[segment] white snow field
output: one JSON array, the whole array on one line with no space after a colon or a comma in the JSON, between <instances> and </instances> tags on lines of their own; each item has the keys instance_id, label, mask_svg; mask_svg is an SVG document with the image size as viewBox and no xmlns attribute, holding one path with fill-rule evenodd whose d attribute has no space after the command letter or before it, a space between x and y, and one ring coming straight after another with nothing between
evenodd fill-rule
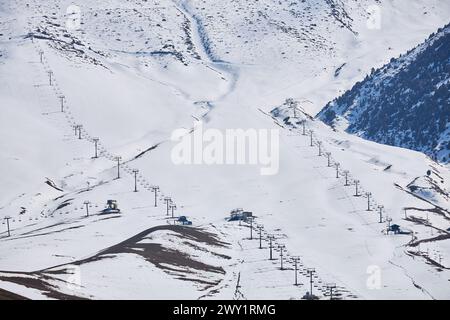
<instances>
[{"instance_id":1,"label":"white snow field","mask_svg":"<svg viewBox=\"0 0 450 320\"><path fill-rule=\"evenodd\" d=\"M372 0L354 1L308 0L304 1L135 0L67 1L8 0L0 2L0 219L0 289L31 299L301 299L310 288L308 268L313 268L313 293L323 300L331 297L326 285L335 282L334 299L450 299L450 237L449 166L440 165L418 152L376 144L332 129L312 118L324 105L390 59L416 46L450 19L450 2L442 0ZM273 175L261 175L260 165L177 165L172 161L173 131L182 128L191 130L199 119L205 129L279 129L279 171ZM255 214L251 240L249 223L227 222L231 210L240 207ZM170 197L177 206L174 216L187 216L193 226L178 226L166 210L165 197ZM117 200L121 214L99 215L109 199ZM291 97L301 104L295 116L284 101ZM404 234L386 234L387 224L399 224ZM293 257L299 257L298 285L294 285ZM269 260L269 235L273 235L273 260ZM99 138L99 158L95 158L94 138ZM160 186L155 208L152 186ZM121 156L120 179L117 179L116 159ZM138 169L137 180L138 192L134 192L134 169ZM75 125L82 125L81 135L75 133ZM382 220L379 224L379 208L382 204ZM258 224L262 226L260 248ZM355 179L360 182L356 197ZM344 170L349 170L346 187ZM325 153L330 152L330 168ZM335 164L340 163L337 179ZM281 271L280 250L284 265Z\"/></svg>"}]
</instances>

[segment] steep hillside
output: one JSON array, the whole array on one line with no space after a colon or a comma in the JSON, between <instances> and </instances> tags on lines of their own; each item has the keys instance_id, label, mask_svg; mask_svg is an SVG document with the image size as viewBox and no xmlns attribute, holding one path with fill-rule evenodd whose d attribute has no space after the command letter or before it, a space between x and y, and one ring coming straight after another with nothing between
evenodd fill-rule
<instances>
[{"instance_id":1,"label":"steep hillside","mask_svg":"<svg viewBox=\"0 0 450 320\"><path fill-rule=\"evenodd\" d=\"M370 140L385 144L407 148L423 152L440 161L450 162L450 24L429 37L424 43L397 59L392 59L390 63L382 68L372 72L364 81L358 83L348 92L328 104L317 117L327 123Z\"/></svg>"},{"instance_id":2,"label":"steep hillside","mask_svg":"<svg viewBox=\"0 0 450 320\"><path fill-rule=\"evenodd\" d=\"M159 0L114 0L82 1L76 6L69 0L9 0L0 2L0 177L0 297L11 293L28 298L141 299L301 299L310 288L307 270L314 267L313 291L321 299L330 299L326 283L336 283L335 297L342 299L448 298L450 273L448 181L450 177L449 167L436 164L419 152L377 144L343 132L337 132L312 117L321 106L347 89L373 67L381 66L399 53L417 45L448 19L450 3L439 0L328 1L318 0L285 1ZM186 140L202 136L206 141L212 132L226 138L228 129L256 131L264 143L264 133L280 134L269 143L272 149L258 152L258 161L212 162L200 156L193 163L177 164L172 155L181 142L172 137L181 129ZM254 222L228 221L231 211L239 208L253 212ZM368 10L373 4L382 12L380 28L369 27L366 20L378 10ZM120 212L103 211L108 200L116 200ZM386 232L390 222L400 224L405 234ZM298 275L299 285L295 287L293 257L300 257ZM374 286L367 286L373 270L382 276ZM260 173L271 164L275 170L271 176ZM182 226L183 216L193 223ZM292 107L301 103L294 117ZM305 136L299 120L305 120Z\"/></svg>"},{"instance_id":3,"label":"steep hillside","mask_svg":"<svg viewBox=\"0 0 450 320\"><path fill-rule=\"evenodd\" d=\"M240 96L240 102L246 105L258 104L267 108L280 103L287 97L312 101L304 107L311 114L317 114L325 104L352 87L358 81L362 80L371 69L381 67L391 59L421 43L433 32L448 22L449 3L444 1L378 0L286 0L234 1L208 0L192 1L178 0L200 22L199 28L204 37L204 42L214 60L221 61L239 70L239 82L245 85L246 92Z\"/></svg>"}]
</instances>

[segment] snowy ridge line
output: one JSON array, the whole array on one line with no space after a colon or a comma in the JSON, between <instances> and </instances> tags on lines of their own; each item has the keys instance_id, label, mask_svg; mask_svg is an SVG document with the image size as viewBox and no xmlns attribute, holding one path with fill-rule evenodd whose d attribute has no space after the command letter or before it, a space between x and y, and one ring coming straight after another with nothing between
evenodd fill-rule
<instances>
[{"instance_id":1,"label":"snowy ridge line","mask_svg":"<svg viewBox=\"0 0 450 320\"><path fill-rule=\"evenodd\" d=\"M449 74L448 69L449 51L448 40L450 33L450 24L445 25L429 35L427 39L416 46L395 58L391 58L389 62L377 69L373 68L362 80L355 83L351 88L327 103L316 117L332 127L371 141L422 152L436 162L447 163L449 159L448 145L450 136L449 117L447 112L449 101L448 92Z\"/></svg>"},{"instance_id":2,"label":"snowy ridge line","mask_svg":"<svg viewBox=\"0 0 450 320\"><path fill-rule=\"evenodd\" d=\"M42 54L42 64L46 72L52 72L52 84L51 86L57 98L63 96L62 91L59 86L56 80L53 72L44 54ZM66 98L64 98L64 112L67 123L72 128L79 125L76 121L70 110L70 105L66 102ZM109 152L99 139L98 143L99 155L103 157L115 162L116 156ZM152 186L145 178L141 173L138 176L137 182L148 191L152 191ZM94 143L94 137L90 135L83 125L79 129L82 133L82 139L83 139L89 142ZM127 163L134 159L123 162L121 166L127 174L128 173L131 177L133 174L133 170L125 163ZM42 47L38 44L34 42L33 36L30 38L38 54L43 53ZM161 191L159 194L160 196L160 200L164 198L165 194ZM114 170L115 167L113 167L109 170Z\"/></svg>"}]
</instances>

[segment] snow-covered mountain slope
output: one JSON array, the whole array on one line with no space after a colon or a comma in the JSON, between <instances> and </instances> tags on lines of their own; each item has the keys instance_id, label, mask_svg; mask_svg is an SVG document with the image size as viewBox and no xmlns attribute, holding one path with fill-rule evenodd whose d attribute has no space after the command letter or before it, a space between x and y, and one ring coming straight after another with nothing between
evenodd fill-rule
<instances>
[{"instance_id":1,"label":"snow-covered mountain slope","mask_svg":"<svg viewBox=\"0 0 450 320\"><path fill-rule=\"evenodd\" d=\"M194 16L201 21L200 32L206 34L205 39L207 49L214 60L232 63L235 68L239 68L239 82L245 85L245 91L240 98L242 103L248 105L257 104L267 107L282 103L286 97L293 97L299 100L307 99L312 102L304 106L309 113L316 114L327 103L350 88L374 68L381 67L391 59L419 44L440 27L448 23L449 4L444 1L426 1L391 0L335 1L315 0L273 1L269 0L253 1L204 1L188 1L185 5Z\"/></svg>"},{"instance_id":2,"label":"snow-covered mountain slope","mask_svg":"<svg viewBox=\"0 0 450 320\"><path fill-rule=\"evenodd\" d=\"M450 162L450 24L440 29L422 44L397 59L392 59L390 63L382 68L372 72L364 81L358 83L349 91L326 105L324 109L319 113L318 118L329 124L367 139L381 143L402 147L424 152L434 158L444 162Z\"/></svg>"},{"instance_id":3,"label":"snow-covered mountain slope","mask_svg":"<svg viewBox=\"0 0 450 320\"><path fill-rule=\"evenodd\" d=\"M416 152L377 144L342 132L336 132L306 114L307 128L314 130L312 148L283 102L289 96L301 101L305 112L314 115L318 108L363 77L371 68L383 65L392 57L415 46L447 20L450 6L446 1L253 1L86 1L73 8L71 1L5 1L0 4L0 125L1 169L0 217L10 216L11 237L7 233L7 221L2 221L0 233L0 288L29 298L154 298L299 299L309 290L307 268L315 267L313 292L323 299L328 298L326 283L333 282L338 285L337 296L344 299L365 298L449 298L448 199L432 190L448 193L449 169ZM171 158L176 142L170 139L175 129L186 128L192 136L201 129L193 121L203 119L203 129L279 129L279 174L262 177L259 165L176 165ZM248 223L226 222L230 210L239 208L252 211L256 217L252 230ZM164 201L170 196L176 205L175 216L184 215L194 223L191 227L176 227ZM369 5L378 5L381 10L381 29L366 28ZM105 216L99 214L108 199L117 200L122 214ZM413 235L385 234L388 216ZM319 140L323 149L332 153L332 164L341 163L340 178L317 148ZM299 286L293 286L293 256L300 256ZM268 235L274 235L273 260L269 260ZM99 137L99 158L94 158L94 138ZM152 184L160 187L155 208ZM116 156L121 156L120 179L117 178ZM140 169L137 178L138 192L134 192L134 169ZM347 187L342 169L351 170ZM259 246L257 223L261 226L262 250ZM377 205L385 205L380 224ZM355 180L360 180L358 196L354 196ZM372 192L368 209L364 191ZM81 134L74 132L74 125L82 125ZM280 271L280 252L284 258L284 268Z\"/></svg>"}]
</instances>

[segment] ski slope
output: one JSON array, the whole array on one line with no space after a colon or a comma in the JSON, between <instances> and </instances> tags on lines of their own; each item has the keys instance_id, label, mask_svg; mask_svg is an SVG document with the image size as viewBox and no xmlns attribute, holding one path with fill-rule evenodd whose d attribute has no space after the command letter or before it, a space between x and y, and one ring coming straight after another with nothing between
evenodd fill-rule
<instances>
[{"instance_id":1,"label":"ski slope","mask_svg":"<svg viewBox=\"0 0 450 320\"><path fill-rule=\"evenodd\" d=\"M450 257L448 234L450 212L448 196L449 167L440 165L417 152L377 144L334 130L311 118L326 103L374 68L418 44L448 19L449 5L443 1L376 1L384 11L381 31L366 29L367 7L373 1L345 1L345 13L352 18L345 23L332 17L328 2L308 1L298 4L297 10L310 18L288 18L288 3L230 1L103 1L89 1L80 6L84 24L73 30L66 30L69 2L7 1L0 5L0 108L1 177L0 217L10 216L11 237L7 237L5 223L0 231L0 288L25 297L39 299L299 299L310 289L307 268L315 268L313 293L327 300L326 283L336 283L338 296L343 299L449 299ZM170 157L176 142L170 140L173 131L180 128L191 130L200 119L205 129L280 129L279 173L271 176L260 175L260 167L251 165L175 165ZM235 207L252 211L262 226L263 248L259 249L257 228L251 241L249 225L225 221ZM430 182L424 176L429 169L433 172L430 178L445 195L413 193L407 187L416 177L427 186ZM195 228L174 226L163 201L169 195L177 205L175 215L187 215ZM386 221L379 223L378 205L384 205L383 218L390 217L413 235L385 235ZM116 199L123 214L107 216L98 214L108 199ZM300 100L303 108L298 121L283 102L288 96ZM317 141L342 167L338 178L324 155L318 156ZM291 258L300 256L299 286L293 286L294 274ZM304 119L308 130L314 130L312 148L309 136L303 136L299 120ZM274 259L270 262L267 235L274 235ZM279 245L285 245L285 270L280 270ZM99 137L99 159L94 158L94 137ZM349 170L351 186L344 186L343 169ZM359 179L361 196L355 197L353 180ZM116 156L121 156L121 179L117 179ZM133 169L138 169L138 192L134 192ZM160 187L155 208L152 184ZM74 132L74 125L82 125L81 140ZM379 280L371 283L372 270L378 270ZM364 192L372 192L369 212ZM89 201L90 217L86 217L85 201ZM62 113L60 95L65 96Z\"/></svg>"}]
</instances>

